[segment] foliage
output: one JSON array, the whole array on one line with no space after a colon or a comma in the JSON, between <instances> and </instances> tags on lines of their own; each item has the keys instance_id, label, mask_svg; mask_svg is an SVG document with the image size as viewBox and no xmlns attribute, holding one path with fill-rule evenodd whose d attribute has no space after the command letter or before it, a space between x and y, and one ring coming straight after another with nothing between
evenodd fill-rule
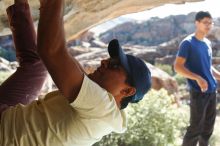
<instances>
[{"instance_id":1,"label":"foliage","mask_svg":"<svg viewBox=\"0 0 220 146\"><path fill-rule=\"evenodd\" d=\"M182 138L183 133L181 133L186 126L187 121L188 123L188 112L182 112L187 111L172 105L170 96L168 96L167 92L164 90L157 91L151 90L140 103L131 105L126 109L127 113L128 120L128 124L127 131L123 134L111 134L104 137L100 142L95 144L94 146L175 146L180 145Z\"/></svg>"},{"instance_id":2,"label":"foliage","mask_svg":"<svg viewBox=\"0 0 220 146\"><path fill-rule=\"evenodd\" d=\"M172 76L173 76L174 72L171 65L163 64L156 63L155 65L158 69L159 68L167 73Z\"/></svg>"},{"instance_id":3,"label":"foliage","mask_svg":"<svg viewBox=\"0 0 220 146\"><path fill-rule=\"evenodd\" d=\"M219 115L220 113L220 101L217 105L217 109Z\"/></svg>"},{"instance_id":4,"label":"foliage","mask_svg":"<svg viewBox=\"0 0 220 146\"><path fill-rule=\"evenodd\" d=\"M186 78L185 78L182 76L178 74L177 73L174 77L177 82L179 85L186 84L187 82Z\"/></svg>"}]
</instances>

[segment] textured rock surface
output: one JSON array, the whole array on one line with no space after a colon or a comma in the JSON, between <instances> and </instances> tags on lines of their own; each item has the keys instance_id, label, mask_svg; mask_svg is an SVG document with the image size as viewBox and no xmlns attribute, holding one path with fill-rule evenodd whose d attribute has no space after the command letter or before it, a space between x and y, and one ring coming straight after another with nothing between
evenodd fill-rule
<instances>
[{"instance_id":1,"label":"textured rock surface","mask_svg":"<svg viewBox=\"0 0 220 146\"><path fill-rule=\"evenodd\" d=\"M153 8L162 5L170 3L179 3L190 2L203 1L201 0L146 0L92 0L65 0L66 5L65 10L65 24L66 34L68 39L77 37L80 34L89 28L98 24L119 16L130 13L137 12ZM5 9L11 4L13 3L13 0L0 0L0 31L1 35L9 33L7 26L8 25L5 13ZM32 13L34 20L38 20L38 13L39 4L38 0L30 0L30 4L32 11Z\"/></svg>"}]
</instances>

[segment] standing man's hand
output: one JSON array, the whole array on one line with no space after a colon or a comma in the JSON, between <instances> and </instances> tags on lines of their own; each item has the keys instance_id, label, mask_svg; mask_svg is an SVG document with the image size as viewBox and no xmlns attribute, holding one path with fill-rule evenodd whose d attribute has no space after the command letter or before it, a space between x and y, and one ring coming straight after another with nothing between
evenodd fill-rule
<instances>
[{"instance_id":1,"label":"standing man's hand","mask_svg":"<svg viewBox=\"0 0 220 146\"><path fill-rule=\"evenodd\" d=\"M203 92L207 91L208 87L208 84L206 80L200 76L196 79L198 85L199 85L200 88L202 92Z\"/></svg>"},{"instance_id":2,"label":"standing man's hand","mask_svg":"<svg viewBox=\"0 0 220 146\"><path fill-rule=\"evenodd\" d=\"M174 68L176 72L182 75L187 78L192 80L196 80L196 81L200 88L202 92L203 92L207 91L208 87L208 84L206 80L197 74L192 72L185 67L185 65L186 59L182 57L177 57L174 64Z\"/></svg>"}]
</instances>

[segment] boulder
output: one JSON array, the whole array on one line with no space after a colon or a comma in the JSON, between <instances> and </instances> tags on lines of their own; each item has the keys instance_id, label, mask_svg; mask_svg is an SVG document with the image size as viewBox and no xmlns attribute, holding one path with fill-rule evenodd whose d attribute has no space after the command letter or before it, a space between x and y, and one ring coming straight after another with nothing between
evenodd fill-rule
<instances>
[{"instance_id":1,"label":"boulder","mask_svg":"<svg viewBox=\"0 0 220 146\"><path fill-rule=\"evenodd\" d=\"M149 68L151 72L152 76L152 88L158 90L160 90L162 88L166 89L169 93L173 93L178 91L178 84L174 78L169 75L169 74L158 68L157 68L154 66L148 63L147 64L147 65Z\"/></svg>"}]
</instances>

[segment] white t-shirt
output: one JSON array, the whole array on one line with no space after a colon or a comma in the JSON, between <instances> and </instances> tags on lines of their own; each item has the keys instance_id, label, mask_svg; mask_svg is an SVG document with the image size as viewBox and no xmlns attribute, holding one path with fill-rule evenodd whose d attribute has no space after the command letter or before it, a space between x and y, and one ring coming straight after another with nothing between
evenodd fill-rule
<instances>
[{"instance_id":1,"label":"white t-shirt","mask_svg":"<svg viewBox=\"0 0 220 146\"><path fill-rule=\"evenodd\" d=\"M32 102L32 103L26 106L20 104L14 107L11 107L2 113L0 128L0 146L12 146L16 145L23 146L89 146L100 140L103 136L113 132L121 133L125 131L126 127L126 120L124 112L118 108L113 96L94 82L90 80L87 76L85 76L79 95L73 103L69 104L68 100L58 91L55 91L47 94L44 99Z\"/></svg>"}]
</instances>

